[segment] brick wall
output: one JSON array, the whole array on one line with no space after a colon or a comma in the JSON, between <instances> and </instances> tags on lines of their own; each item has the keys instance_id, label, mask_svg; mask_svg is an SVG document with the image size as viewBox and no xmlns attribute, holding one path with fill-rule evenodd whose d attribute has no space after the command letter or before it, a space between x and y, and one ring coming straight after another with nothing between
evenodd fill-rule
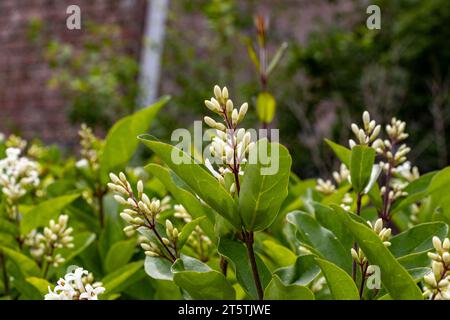
<instances>
[{"instance_id":1,"label":"brick wall","mask_svg":"<svg viewBox=\"0 0 450 320\"><path fill-rule=\"evenodd\" d=\"M42 50L31 43L27 36L30 21L37 18L43 22L45 28L51 31L52 36L76 44L83 36L83 25L81 30L67 30L66 25L66 8L72 4L80 5L82 22L91 21L99 24L106 23L114 23L121 26L122 33L127 49L138 58L145 18L146 0L0 0L0 132L16 132L29 139L38 137L47 142L52 142L64 144L73 139L76 134L77 129L68 123L63 101L57 90L49 89L48 82L52 74L42 56Z\"/></svg>"}]
</instances>

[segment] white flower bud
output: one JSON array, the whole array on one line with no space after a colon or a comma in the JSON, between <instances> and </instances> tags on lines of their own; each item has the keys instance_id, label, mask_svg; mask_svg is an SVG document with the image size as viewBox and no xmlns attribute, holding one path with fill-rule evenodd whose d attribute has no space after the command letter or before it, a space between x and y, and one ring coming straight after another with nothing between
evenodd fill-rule
<instances>
[{"instance_id":1,"label":"white flower bud","mask_svg":"<svg viewBox=\"0 0 450 320\"><path fill-rule=\"evenodd\" d=\"M119 195L114 195L114 199L117 200L115 201L122 205L127 205L128 203L124 198Z\"/></svg>"},{"instance_id":2,"label":"white flower bud","mask_svg":"<svg viewBox=\"0 0 450 320\"><path fill-rule=\"evenodd\" d=\"M220 106L218 109L217 106L217 105L208 100L205 100L204 102L207 108L212 111L215 112L219 111L220 110Z\"/></svg>"},{"instance_id":3,"label":"white flower bud","mask_svg":"<svg viewBox=\"0 0 450 320\"><path fill-rule=\"evenodd\" d=\"M248 108L248 103L243 103L240 108L239 110L238 119L237 121L240 122L243 120L247 112Z\"/></svg>"},{"instance_id":4,"label":"white flower bud","mask_svg":"<svg viewBox=\"0 0 450 320\"><path fill-rule=\"evenodd\" d=\"M142 194L144 190L144 186L142 180L139 180L137 184L137 189L139 194Z\"/></svg>"},{"instance_id":5,"label":"white flower bud","mask_svg":"<svg viewBox=\"0 0 450 320\"><path fill-rule=\"evenodd\" d=\"M222 92L219 86L217 85L215 85L214 88L214 94L216 98L217 99L221 99L222 97Z\"/></svg>"},{"instance_id":6,"label":"white flower bud","mask_svg":"<svg viewBox=\"0 0 450 320\"><path fill-rule=\"evenodd\" d=\"M111 172L110 174L109 172L109 176L112 182L116 184L121 184L121 182L118 176Z\"/></svg>"},{"instance_id":7,"label":"white flower bud","mask_svg":"<svg viewBox=\"0 0 450 320\"><path fill-rule=\"evenodd\" d=\"M442 249L442 244L440 239L438 237L434 236L432 239L433 245L436 250L436 251L441 252L443 248Z\"/></svg>"},{"instance_id":8,"label":"white flower bud","mask_svg":"<svg viewBox=\"0 0 450 320\"><path fill-rule=\"evenodd\" d=\"M222 92L222 98L224 99L228 99L229 95L227 87L223 87Z\"/></svg>"}]
</instances>

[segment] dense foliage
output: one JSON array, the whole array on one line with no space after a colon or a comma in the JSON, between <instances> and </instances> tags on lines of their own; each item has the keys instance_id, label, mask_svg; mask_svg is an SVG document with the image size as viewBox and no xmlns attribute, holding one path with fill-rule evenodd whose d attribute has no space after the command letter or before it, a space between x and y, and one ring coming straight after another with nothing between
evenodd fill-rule
<instances>
[{"instance_id":1,"label":"dense foliage","mask_svg":"<svg viewBox=\"0 0 450 320\"><path fill-rule=\"evenodd\" d=\"M411 149L405 143L408 138L406 123L394 118L387 123L379 124L367 113L347 130L354 135L348 147L325 140L341 163L339 170L332 174L334 181L323 179L300 180L293 172L292 159L288 149L275 141L257 137L241 126L249 108L247 102L236 108L227 89L215 86L213 98L205 101L205 123L212 128L213 141L207 146L209 157L190 146L186 148L162 142L153 136L145 135L160 110L168 102L167 98L120 120L111 128L104 140L99 138L85 125L80 130L80 159L62 157L56 148L27 142L16 136L2 137L0 145L0 250L1 292L5 299L150 299L421 299L449 299L448 282L450 269L448 230L450 219L450 167L423 174L406 159ZM154 155L140 166L133 167L129 164L140 142L148 147ZM277 164L275 172L266 172L273 164ZM253 150L266 149L265 157ZM213 158L224 160L222 164L213 163Z\"/></svg>"}]
</instances>

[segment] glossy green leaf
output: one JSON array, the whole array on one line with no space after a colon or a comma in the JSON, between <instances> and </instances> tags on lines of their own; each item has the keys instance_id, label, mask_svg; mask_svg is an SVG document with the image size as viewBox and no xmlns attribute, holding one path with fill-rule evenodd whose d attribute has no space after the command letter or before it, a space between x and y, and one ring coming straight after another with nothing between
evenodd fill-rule
<instances>
[{"instance_id":1,"label":"glossy green leaf","mask_svg":"<svg viewBox=\"0 0 450 320\"><path fill-rule=\"evenodd\" d=\"M275 275L270 282L265 290L264 295L265 300L314 300L314 295L311 290L304 286L294 284L286 285L281 281L279 277Z\"/></svg>"},{"instance_id":2,"label":"glossy green leaf","mask_svg":"<svg viewBox=\"0 0 450 320\"><path fill-rule=\"evenodd\" d=\"M246 247L241 243L224 238L221 238L219 242L218 250L220 254L224 256L234 268L237 280L245 292L250 296L255 299L258 297L256 287L254 283L251 265L247 253ZM256 261L261 282L263 287L266 287L271 280L272 277L270 272L261 259L256 254Z\"/></svg>"},{"instance_id":3,"label":"glossy green leaf","mask_svg":"<svg viewBox=\"0 0 450 320\"><path fill-rule=\"evenodd\" d=\"M412 204L417 202L427 196L428 194L427 190L432 180L436 173L432 172L421 176L420 178L412 182L405 188L405 192L409 195L405 198L395 202L391 211L391 214L394 214L399 211Z\"/></svg>"},{"instance_id":4,"label":"glossy green leaf","mask_svg":"<svg viewBox=\"0 0 450 320\"><path fill-rule=\"evenodd\" d=\"M265 160L263 155L258 155L254 162L251 161L246 165L245 172L241 186L239 200L239 211L245 230L254 231L262 230L269 227L276 217L284 200L288 193L288 185L292 160L287 149L283 146L277 143L268 143L266 138L258 141L254 149L258 154L263 153L267 149L267 157Z\"/></svg>"},{"instance_id":5,"label":"glossy green leaf","mask_svg":"<svg viewBox=\"0 0 450 320\"><path fill-rule=\"evenodd\" d=\"M297 258L295 254L290 250L284 246L275 242L271 240L264 240L262 243L263 248L263 252L274 266L278 267L286 267L290 265L294 264Z\"/></svg>"},{"instance_id":6,"label":"glossy green leaf","mask_svg":"<svg viewBox=\"0 0 450 320\"><path fill-rule=\"evenodd\" d=\"M166 96L154 104L148 107L138 111L131 115L123 118L116 123L114 125L109 131L105 140L105 144L102 151L102 155L100 160L101 180L106 183L109 179L108 176L109 172L121 170L132 157L138 145L137 136L146 132L149 128L158 111L169 101L170 97Z\"/></svg>"},{"instance_id":7,"label":"glossy green leaf","mask_svg":"<svg viewBox=\"0 0 450 320\"><path fill-rule=\"evenodd\" d=\"M341 162L347 166L347 168L350 168L351 152L351 150L330 140L326 139L325 138L325 142L329 145Z\"/></svg>"},{"instance_id":8,"label":"glossy green leaf","mask_svg":"<svg viewBox=\"0 0 450 320\"><path fill-rule=\"evenodd\" d=\"M42 278L36 277L27 277L26 280L28 282L36 288L40 293L42 295L42 299L44 298L45 294L49 293L48 292L48 288L50 287L51 288L52 286L47 280Z\"/></svg>"},{"instance_id":9,"label":"glossy green leaf","mask_svg":"<svg viewBox=\"0 0 450 320\"><path fill-rule=\"evenodd\" d=\"M207 217L209 219L203 219L199 220L199 225L208 237L214 242L216 241L216 236L214 232L214 227L213 223L215 219L214 212L209 208L201 204L200 200L189 190L190 188L171 170L156 164L150 164L145 168L161 181L176 201L182 205L190 213L193 218Z\"/></svg>"},{"instance_id":10,"label":"glossy green leaf","mask_svg":"<svg viewBox=\"0 0 450 320\"><path fill-rule=\"evenodd\" d=\"M374 162L375 158L375 150L371 147L356 145L358 146L353 147L351 151L350 170L351 182L354 189L356 193L361 193L369 183Z\"/></svg>"},{"instance_id":11,"label":"glossy green leaf","mask_svg":"<svg viewBox=\"0 0 450 320\"><path fill-rule=\"evenodd\" d=\"M349 273L351 272L351 268L352 262L350 252L350 248L346 250L336 236L329 230L323 227L312 217L306 213L299 211L295 211L287 214L287 220L296 227L306 244L310 245L318 251L322 257L334 263Z\"/></svg>"},{"instance_id":12,"label":"glossy green leaf","mask_svg":"<svg viewBox=\"0 0 450 320\"><path fill-rule=\"evenodd\" d=\"M191 234L194 230L206 217L200 217L196 219L195 219L184 225L179 235L177 243L178 250L181 250L185 244Z\"/></svg>"},{"instance_id":13,"label":"glossy green leaf","mask_svg":"<svg viewBox=\"0 0 450 320\"><path fill-rule=\"evenodd\" d=\"M135 252L136 246L136 239L132 238L133 239L119 241L113 244L109 250L106 256L104 263L104 269L106 273L110 273L120 268L128 263Z\"/></svg>"},{"instance_id":14,"label":"glossy green leaf","mask_svg":"<svg viewBox=\"0 0 450 320\"><path fill-rule=\"evenodd\" d=\"M241 226L241 222L237 213L237 209L231 196L228 192L204 167L196 162L190 155L179 149L168 144L162 143L155 138L149 135L143 135L138 138L162 159L175 173L179 177L203 200L226 219L235 227L239 229Z\"/></svg>"},{"instance_id":15,"label":"glossy green leaf","mask_svg":"<svg viewBox=\"0 0 450 320\"><path fill-rule=\"evenodd\" d=\"M303 255L298 257L293 265L276 270L275 273L282 280L284 284L294 284L306 286L311 284L314 279L319 275L321 271L315 260L315 255Z\"/></svg>"},{"instance_id":16,"label":"glossy green leaf","mask_svg":"<svg viewBox=\"0 0 450 320\"><path fill-rule=\"evenodd\" d=\"M133 277L142 267L145 261L142 260L130 263L106 275L102 280L103 285L105 289L105 293L109 295L118 292L126 287L126 286L131 284L129 280L132 276Z\"/></svg>"},{"instance_id":17,"label":"glossy green leaf","mask_svg":"<svg viewBox=\"0 0 450 320\"><path fill-rule=\"evenodd\" d=\"M152 278L158 280L173 280L173 275L171 271L172 263L164 258L146 256L145 261L145 272Z\"/></svg>"},{"instance_id":18,"label":"glossy green leaf","mask_svg":"<svg viewBox=\"0 0 450 320\"><path fill-rule=\"evenodd\" d=\"M359 246L363 251L371 264L379 266L381 271L381 280L383 285L394 299L405 300L422 300L423 298L420 290L409 273L405 270L379 238L366 224L358 222L352 219L351 215L338 206L333 206L333 208L339 216L342 222L352 232L355 239Z\"/></svg>"},{"instance_id":19,"label":"glossy green leaf","mask_svg":"<svg viewBox=\"0 0 450 320\"><path fill-rule=\"evenodd\" d=\"M185 265L182 259L178 259L174 264L172 268L174 282L181 288L187 291L187 292L192 299L209 300L230 300L235 299L235 291L231 285L228 282L223 274L208 267L207 265L203 264L199 261L194 265Z\"/></svg>"},{"instance_id":20,"label":"glossy green leaf","mask_svg":"<svg viewBox=\"0 0 450 320\"><path fill-rule=\"evenodd\" d=\"M332 295L334 299L339 300L358 300L360 299L358 290L352 278L343 270L334 264L325 260L317 258L316 257L316 261L320 267L326 279L329 288Z\"/></svg>"},{"instance_id":21,"label":"glossy green leaf","mask_svg":"<svg viewBox=\"0 0 450 320\"><path fill-rule=\"evenodd\" d=\"M353 246L353 237L351 233L341 222L339 218L332 208L319 203L313 203L315 216L316 220L325 228L331 231L339 240L345 249Z\"/></svg>"},{"instance_id":22,"label":"glossy green leaf","mask_svg":"<svg viewBox=\"0 0 450 320\"><path fill-rule=\"evenodd\" d=\"M1 246L0 249L4 256L13 261L17 266L25 277L32 276L39 276L40 270L36 262L27 256L19 252L6 247Z\"/></svg>"},{"instance_id":23,"label":"glossy green leaf","mask_svg":"<svg viewBox=\"0 0 450 320\"><path fill-rule=\"evenodd\" d=\"M23 217L21 221L21 232L23 235L27 234L34 229L48 225L51 219L57 219L63 209L79 197L78 193L73 195L67 195L54 198L44 201L32 208L28 211L23 213Z\"/></svg>"},{"instance_id":24,"label":"glossy green leaf","mask_svg":"<svg viewBox=\"0 0 450 320\"><path fill-rule=\"evenodd\" d=\"M425 223L415 226L404 232L394 236L390 239L391 245L388 249L397 257L401 257L412 253L416 253L428 250L433 248L432 241L433 236L437 236L442 239L448 236L448 225L442 222L432 222L430 223Z\"/></svg>"}]
</instances>

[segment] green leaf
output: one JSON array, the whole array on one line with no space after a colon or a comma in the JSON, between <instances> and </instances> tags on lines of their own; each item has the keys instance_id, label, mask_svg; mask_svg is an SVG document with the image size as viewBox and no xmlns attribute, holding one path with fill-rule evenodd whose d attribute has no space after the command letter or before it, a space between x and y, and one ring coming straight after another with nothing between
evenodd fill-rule
<instances>
[{"instance_id":1,"label":"green leaf","mask_svg":"<svg viewBox=\"0 0 450 320\"><path fill-rule=\"evenodd\" d=\"M299 211L295 211L287 214L287 221L296 227L305 243L316 249L322 257L334 263L349 273L351 272L352 258L351 260L350 249L346 250L336 236L329 230L319 225L319 223L312 217L306 213Z\"/></svg>"},{"instance_id":2,"label":"green leaf","mask_svg":"<svg viewBox=\"0 0 450 320\"><path fill-rule=\"evenodd\" d=\"M177 243L178 250L181 250L185 244L191 234L194 230L200 223L200 222L206 218L207 217L200 217L196 219L195 219L183 226L183 227L179 235L179 237Z\"/></svg>"},{"instance_id":3,"label":"green leaf","mask_svg":"<svg viewBox=\"0 0 450 320\"><path fill-rule=\"evenodd\" d=\"M315 215L316 220L325 228L331 231L339 240L345 249L353 246L353 237L351 233L341 222L339 218L332 208L316 202L313 203Z\"/></svg>"},{"instance_id":4,"label":"green leaf","mask_svg":"<svg viewBox=\"0 0 450 320\"><path fill-rule=\"evenodd\" d=\"M132 238L133 239L119 241L113 244L109 250L106 256L104 263L104 269L106 273L110 273L125 265L129 262L135 251L136 245L136 239Z\"/></svg>"},{"instance_id":5,"label":"green leaf","mask_svg":"<svg viewBox=\"0 0 450 320\"><path fill-rule=\"evenodd\" d=\"M17 266L25 277L32 276L39 276L40 270L36 262L27 256L19 252L3 246L0 246L0 250L7 258L12 260Z\"/></svg>"},{"instance_id":6,"label":"green leaf","mask_svg":"<svg viewBox=\"0 0 450 320\"><path fill-rule=\"evenodd\" d=\"M340 160L343 163L348 167L346 168L350 168L351 152L351 150L341 145L335 143L330 140L326 139L325 138L325 142L329 145L336 155Z\"/></svg>"},{"instance_id":7,"label":"green leaf","mask_svg":"<svg viewBox=\"0 0 450 320\"><path fill-rule=\"evenodd\" d=\"M449 166L437 172L435 176L432 179L427 189L427 193L431 196L433 202L436 208L440 208L441 214L447 223L450 223L450 196L449 198L450 190L450 166Z\"/></svg>"},{"instance_id":8,"label":"green leaf","mask_svg":"<svg viewBox=\"0 0 450 320\"><path fill-rule=\"evenodd\" d=\"M262 92L258 94L258 95L256 103L257 111L258 118L260 122L268 124L271 123L275 115L276 105L276 101L272 95L268 92Z\"/></svg>"},{"instance_id":9,"label":"green leaf","mask_svg":"<svg viewBox=\"0 0 450 320\"><path fill-rule=\"evenodd\" d=\"M351 182L354 189L356 193L361 193L369 182L375 158L375 150L371 147L356 145L358 146L353 147L351 151L350 170Z\"/></svg>"},{"instance_id":10,"label":"green leaf","mask_svg":"<svg viewBox=\"0 0 450 320\"><path fill-rule=\"evenodd\" d=\"M295 254L290 250L286 247L271 240L265 240L262 242L263 248L263 252L273 264L277 267L285 267L294 264L297 258Z\"/></svg>"},{"instance_id":11,"label":"green leaf","mask_svg":"<svg viewBox=\"0 0 450 320\"><path fill-rule=\"evenodd\" d=\"M26 278L26 281L32 285L39 291L42 296L43 299L46 293L48 293L48 288L53 286L47 281L48 280L42 278L36 277L30 277Z\"/></svg>"},{"instance_id":12,"label":"green leaf","mask_svg":"<svg viewBox=\"0 0 450 320\"><path fill-rule=\"evenodd\" d=\"M245 168L245 172L240 190L239 203L239 212L245 229L251 231L257 231L265 229L269 227L275 219L285 198L287 197L290 172L292 160L287 149L283 146L277 143L268 143L267 139L263 139L258 141L253 150L258 153L257 159L248 163ZM267 158L264 159L261 153L267 149ZM250 153L249 160L253 157Z\"/></svg>"},{"instance_id":13,"label":"green leaf","mask_svg":"<svg viewBox=\"0 0 450 320\"><path fill-rule=\"evenodd\" d=\"M265 290L264 295L265 300L314 300L314 295L311 290L304 286L296 285L297 284L286 285L282 282L278 276L274 275L272 279Z\"/></svg>"},{"instance_id":14,"label":"green leaf","mask_svg":"<svg viewBox=\"0 0 450 320\"><path fill-rule=\"evenodd\" d=\"M170 100L170 97L166 96L154 104L144 109L140 110L129 116L123 118L116 123L114 125L108 132L102 152L100 162L101 177L103 182L105 183L109 180L108 176L109 172L118 170L123 168L132 157L138 145L137 136L146 132L149 128L158 111Z\"/></svg>"},{"instance_id":15,"label":"green leaf","mask_svg":"<svg viewBox=\"0 0 450 320\"><path fill-rule=\"evenodd\" d=\"M66 264L76 257L81 253L92 243L93 243L96 238L96 235L90 232L82 232L80 233L75 235L74 238L73 242L74 246L73 248L68 248L58 249L57 252L61 254L65 259L65 264Z\"/></svg>"},{"instance_id":16,"label":"green leaf","mask_svg":"<svg viewBox=\"0 0 450 320\"><path fill-rule=\"evenodd\" d=\"M392 209L391 214L398 212L412 204L417 202L422 199L428 195L427 189L436 173L432 172L421 176L420 178L410 183L404 190L409 194L406 198L402 199L399 201L395 201Z\"/></svg>"},{"instance_id":17,"label":"green leaf","mask_svg":"<svg viewBox=\"0 0 450 320\"><path fill-rule=\"evenodd\" d=\"M79 197L78 193L73 195L67 195L54 198L44 201L30 209L29 211L23 213L23 217L21 221L21 232L24 236L34 229L48 225L51 219L57 219L63 209Z\"/></svg>"},{"instance_id":18,"label":"green leaf","mask_svg":"<svg viewBox=\"0 0 450 320\"><path fill-rule=\"evenodd\" d=\"M154 257L146 256L145 261L144 268L145 266L145 271L151 278L159 280L168 280L173 281L173 275L171 271L172 263L165 259L158 257Z\"/></svg>"},{"instance_id":19,"label":"green leaf","mask_svg":"<svg viewBox=\"0 0 450 320\"><path fill-rule=\"evenodd\" d=\"M275 273L282 280L284 284L293 284L302 285L306 286L311 284L314 279L319 275L321 271L316 262L314 255L303 255L299 256L294 264L290 266L276 270Z\"/></svg>"},{"instance_id":20,"label":"green leaf","mask_svg":"<svg viewBox=\"0 0 450 320\"><path fill-rule=\"evenodd\" d=\"M334 299L339 300L360 300L359 293L357 288L352 278L343 270L334 264L322 259L316 258L316 261L320 267L327 281L328 286L332 295Z\"/></svg>"},{"instance_id":21,"label":"green leaf","mask_svg":"<svg viewBox=\"0 0 450 320\"><path fill-rule=\"evenodd\" d=\"M178 259L174 264L172 268L174 282L183 289L186 290L190 297L194 299L209 300L231 300L235 299L235 291L231 285L228 282L223 274L210 268L199 261L196 265L188 265L184 264L182 259ZM198 264L202 264L201 268Z\"/></svg>"},{"instance_id":22,"label":"green leaf","mask_svg":"<svg viewBox=\"0 0 450 320\"><path fill-rule=\"evenodd\" d=\"M158 141L153 137L149 135L142 135L138 138L163 160L175 173L181 179L204 201L232 224L235 228L240 229L241 224L233 198L223 186L201 165L196 162L190 155L179 149L168 144ZM175 157L177 161L174 162Z\"/></svg>"},{"instance_id":23,"label":"green leaf","mask_svg":"<svg viewBox=\"0 0 450 320\"><path fill-rule=\"evenodd\" d=\"M384 245L378 236L365 224L356 221L350 216L354 215L346 212L338 206L333 206L333 208L340 218L342 222L353 234L356 241L372 265L379 265L381 272L381 280L384 286L394 299L405 300L423 300L421 291L407 271L401 265Z\"/></svg>"},{"instance_id":24,"label":"green leaf","mask_svg":"<svg viewBox=\"0 0 450 320\"><path fill-rule=\"evenodd\" d=\"M126 265L106 275L102 280L103 285L105 289L105 294L109 295L124 289L127 286L133 284L128 280L132 277L142 268L144 261L140 259L140 261L133 262Z\"/></svg>"},{"instance_id":25,"label":"green leaf","mask_svg":"<svg viewBox=\"0 0 450 320\"><path fill-rule=\"evenodd\" d=\"M177 202L183 205L186 210L190 213L193 218L197 218L206 216L209 219L203 219L198 222L206 234L214 243L216 237L214 231L214 227L213 223L215 219L213 211L200 203L200 200L188 189L189 187L171 170L156 164L150 164L145 168L161 181Z\"/></svg>"},{"instance_id":26,"label":"green leaf","mask_svg":"<svg viewBox=\"0 0 450 320\"><path fill-rule=\"evenodd\" d=\"M433 222L429 223L425 223L415 226L404 232L394 236L390 239L391 245L389 249L395 257L401 257L413 253L417 253L428 250L433 248L432 241L433 236L437 236L441 239L447 237L448 231L448 225L442 222Z\"/></svg>"},{"instance_id":27,"label":"green leaf","mask_svg":"<svg viewBox=\"0 0 450 320\"><path fill-rule=\"evenodd\" d=\"M255 299L258 297L256 287L254 281L250 263L245 246L241 243L230 240L222 237L219 242L218 249L219 253L225 257L233 267L235 271L237 280L245 292L250 296ZM271 280L272 277L270 272L261 259L256 255L257 266L262 286L266 287Z\"/></svg>"}]
</instances>

